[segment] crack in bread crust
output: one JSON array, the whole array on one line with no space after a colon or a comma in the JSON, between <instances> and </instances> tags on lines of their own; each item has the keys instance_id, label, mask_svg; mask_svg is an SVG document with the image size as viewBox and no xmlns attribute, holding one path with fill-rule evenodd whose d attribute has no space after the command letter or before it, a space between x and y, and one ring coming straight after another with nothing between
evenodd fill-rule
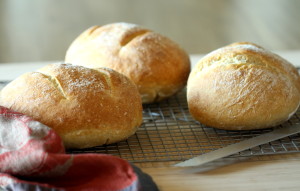
<instances>
[{"instance_id":1,"label":"crack in bread crust","mask_svg":"<svg viewBox=\"0 0 300 191\"><path fill-rule=\"evenodd\" d=\"M95 25L97 26L94 26L89 29L89 33L87 34L92 35L93 31L94 32L102 26Z\"/></svg>"},{"instance_id":2,"label":"crack in bread crust","mask_svg":"<svg viewBox=\"0 0 300 191\"><path fill-rule=\"evenodd\" d=\"M66 94L59 81L57 78L50 75L45 74L45 73L40 72L36 72L39 73L44 76L44 77L50 81L53 86L54 87L59 91L64 99L68 99L68 96Z\"/></svg>"},{"instance_id":3,"label":"crack in bread crust","mask_svg":"<svg viewBox=\"0 0 300 191\"><path fill-rule=\"evenodd\" d=\"M121 47L124 47L125 46L135 39L140 36L142 36L150 32L146 30L141 30L143 31L138 31L134 32L131 34L127 35L122 39L120 43Z\"/></svg>"},{"instance_id":4,"label":"crack in bread crust","mask_svg":"<svg viewBox=\"0 0 300 191\"><path fill-rule=\"evenodd\" d=\"M106 84L107 84L107 88L109 89L109 94L111 95L113 92L113 86L114 88L111 77L111 73L107 70L111 70L109 69L103 68L99 68L97 69L93 69L91 70L95 70L101 74L104 79Z\"/></svg>"}]
</instances>

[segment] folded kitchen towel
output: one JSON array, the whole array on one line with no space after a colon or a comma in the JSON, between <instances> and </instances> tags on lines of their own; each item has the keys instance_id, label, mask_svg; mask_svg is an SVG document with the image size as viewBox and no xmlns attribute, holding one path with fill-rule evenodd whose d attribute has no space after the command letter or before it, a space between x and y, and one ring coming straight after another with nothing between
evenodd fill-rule
<instances>
[{"instance_id":1,"label":"folded kitchen towel","mask_svg":"<svg viewBox=\"0 0 300 191\"><path fill-rule=\"evenodd\" d=\"M38 122L27 116L0 106L0 188L7 190L48 190L56 191L60 190L73 191L81 190L114 191L158 190L155 184L149 175L143 173L141 170L122 159L114 156L102 154L66 154L63 144L59 136L50 128Z\"/></svg>"}]
</instances>

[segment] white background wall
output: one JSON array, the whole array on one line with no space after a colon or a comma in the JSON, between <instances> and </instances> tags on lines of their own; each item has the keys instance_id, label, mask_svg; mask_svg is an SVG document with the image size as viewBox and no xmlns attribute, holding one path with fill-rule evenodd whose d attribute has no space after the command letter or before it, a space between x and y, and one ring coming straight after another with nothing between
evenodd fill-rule
<instances>
[{"instance_id":1,"label":"white background wall","mask_svg":"<svg viewBox=\"0 0 300 191\"><path fill-rule=\"evenodd\" d=\"M68 45L83 31L93 25L102 25L114 22L129 22L141 25L165 35L177 42L190 54L201 53L206 53L212 50L236 41L251 41L273 50L300 49L300 0L295 0L0 0L0 63L7 62L45 61L50 60L62 60Z\"/></svg>"}]
</instances>

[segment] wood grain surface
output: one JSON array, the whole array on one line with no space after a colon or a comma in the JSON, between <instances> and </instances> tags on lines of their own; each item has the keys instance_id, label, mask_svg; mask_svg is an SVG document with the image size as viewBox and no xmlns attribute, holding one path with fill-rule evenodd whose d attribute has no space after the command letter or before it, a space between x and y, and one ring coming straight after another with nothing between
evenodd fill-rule
<instances>
[{"instance_id":1,"label":"wood grain surface","mask_svg":"<svg viewBox=\"0 0 300 191\"><path fill-rule=\"evenodd\" d=\"M227 191L262 191L273 190L280 191L284 190L293 191L298 191L300 188L300 180L299 182L300 174L300 154L295 154L293 155L280 156L276 160L276 156L271 157L267 156L268 159L263 159L252 161L252 160L233 163L213 168L208 168L204 166L191 168L178 168L173 167L165 168L143 168L143 171L151 175L154 180L162 191L220 191L218 190Z\"/></svg>"}]
</instances>

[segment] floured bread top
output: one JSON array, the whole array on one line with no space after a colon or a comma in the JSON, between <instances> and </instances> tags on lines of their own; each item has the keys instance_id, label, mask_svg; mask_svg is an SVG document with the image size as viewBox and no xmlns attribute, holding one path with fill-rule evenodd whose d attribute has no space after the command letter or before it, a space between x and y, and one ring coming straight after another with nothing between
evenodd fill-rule
<instances>
[{"instance_id":1,"label":"floured bread top","mask_svg":"<svg viewBox=\"0 0 300 191\"><path fill-rule=\"evenodd\" d=\"M143 103L149 103L161 100L172 95L181 89L186 85L187 80L190 70L190 62L188 54L177 44L168 38L160 34L137 25L128 23L113 23L108 25L98 26L94 26L88 29L78 36L71 44L66 53L65 61L72 64L93 68L106 67L111 68L125 75L136 84L142 97Z\"/></svg>"},{"instance_id":2,"label":"floured bread top","mask_svg":"<svg viewBox=\"0 0 300 191\"><path fill-rule=\"evenodd\" d=\"M126 139L136 131L138 126L142 123L142 103L136 85L125 76L111 69L105 68L92 69L81 66L77 66L69 64L62 64L61 63L48 65L35 72L31 72L24 74L13 81L3 88L0 95L0 104L11 109L25 114L55 130L62 138L66 147L75 148L82 148L111 143Z\"/></svg>"},{"instance_id":3,"label":"floured bread top","mask_svg":"<svg viewBox=\"0 0 300 191\"><path fill-rule=\"evenodd\" d=\"M252 43L235 43L212 52L199 61L191 73L188 82L188 100L191 113L197 119L205 124L216 127L226 129L252 129L270 127L278 124L290 118L296 111L299 105L300 97L300 79L297 69L287 61L280 57Z\"/></svg>"},{"instance_id":4,"label":"floured bread top","mask_svg":"<svg viewBox=\"0 0 300 191\"><path fill-rule=\"evenodd\" d=\"M259 46L252 43L244 42L239 43L235 43L225 47L216 50L211 52L201 59L201 63L196 64L196 70L192 70L197 73L198 73L205 69L208 70L208 67L212 67L218 65L226 65L230 64L243 65L260 65L284 73L294 81L298 85L300 84L298 71L293 65L286 60L279 56ZM299 87L298 87L300 92L300 85Z\"/></svg>"}]
</instances>

